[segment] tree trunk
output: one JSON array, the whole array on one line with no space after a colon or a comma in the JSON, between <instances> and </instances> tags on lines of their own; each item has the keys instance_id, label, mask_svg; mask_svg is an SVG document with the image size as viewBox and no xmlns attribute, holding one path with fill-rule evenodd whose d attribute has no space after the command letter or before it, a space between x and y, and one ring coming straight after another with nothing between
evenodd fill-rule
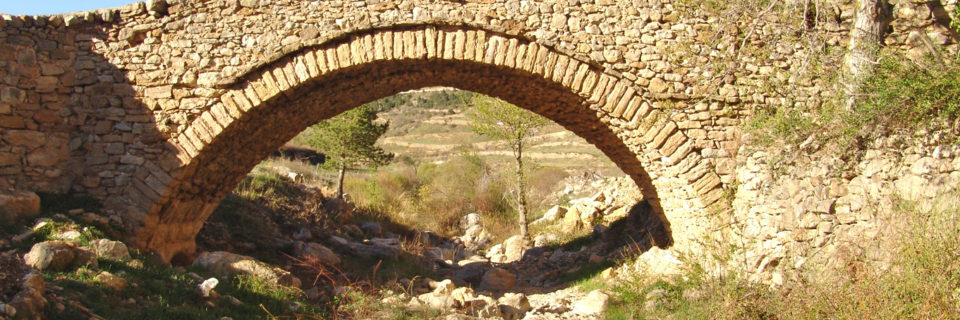
<instances>
[{"instance_id":1,"label":"tree trunk","mask_svg":"<svg viewBox=\"0 0 960 320\"><path fill-rule=\"evenodd\" d=\"M850 40L845 61L846 72L844 83L847 99L844 107L850 111L856 102L859 91L863 81L873 75L874 70L879 58L879 52L885 32L892 18L892 8L886 0L857 0L857 9L854 19L854 24L850 32Z\"/></svg>"},{"instance_id":2,"label":"tree trunk","mask_svg":"<svg viewBox=\"0 0 960 320\"><path fill-rule=\"evenodd\" d=\"M527 208L524 179L522 153L522 141L518 141L516 144L515 154L517 166L518 206L518 221L520 229L520 234L523 239L527 239Z\"/></svg>"},{"instance_id":3,"label":"tree trunk","mask_svg":"<svg viewBox=\"0 0 960 320\"><path fill-rule=\"evenodd\" d=\"M342 200L343 196L343 184L345 173L345 164L341 164L339 171L337 187L337 198Z\"/></svg>"}]
</instances>

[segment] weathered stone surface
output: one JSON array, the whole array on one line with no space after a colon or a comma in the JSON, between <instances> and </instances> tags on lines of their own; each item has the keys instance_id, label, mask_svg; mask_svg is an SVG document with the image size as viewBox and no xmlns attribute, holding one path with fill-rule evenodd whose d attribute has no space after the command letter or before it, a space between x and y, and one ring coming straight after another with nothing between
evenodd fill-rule
<instances>
[{"instance_id":1,"label":"weathered stone surface","mask_svg":"<svg viewBox=\"0 0 960 320\"><path fill-rule=\"evenodd\" d=\"M357 3L344 6L297 0L269 5L262 1L151 1L135 9L48 17L42 29L29 17L4 17L1 37L6 40L0 67L0 125L5 127L0 139L9 150L0 150L0 177L32 190L81 190L103 200L134 199L136 211L122 201L106 201L108 208L124 213L131 224L131 245L159 252L167 260L178 254L193 255L195 234L235 180L279 142L314 123L366 102L415 87L459 86L508 100L554 120L596 145L629 175L664 216L700 215L723 196L723 186L735 182L734 158L740 145L738 126L758 109L788 102L801 106L818 106L831 91L806 76L811 56L800 48L808 44L786 39L776 46L717 33L712 17L701 11L679 16L670 5L655 1L629 4L613 1L561 4L547 2L403 0L399 2ZM885 45L908 53L917 48L902 31L931 25L933 17L918 14L897 21ZM841 46L849 32L850 16L844 15L824 30L828 46ZM745 64L731 73L713 70L746 52ZM677 224L678 243L696 238L697 227ZM758 79L773 79L792 86L788 98ZM758 20L756 30L783 32L783 22ZM130 156L146 159L171 159L157 171ZM925 179L938 168L919 164L912 176ZM89 24L99 22L101 38L88 44ZM726 154L699 158L699 150L724 149ZM943 30L930 32L935 39L950 39ZM957 44L945 42L946 51L956 52ZM913 178L903 181L904 187L917 186ZM677 181L678 175L695 186ZM877 171L879 177L893 172Z\"/></svg>"},{"instance_id":2,"label":"weathered stone surface","mask_svg":"<svg viewBox=\"0 0 960 320\"><path fill-rule=\"evenodd\" d=\"M32 192L20 191L7 191L5 192L0 192L0 222L5 223L13 223L17 221L34 217L39 214L40 206L40 199L38 195Z\"/></svg>"},{"instance_id":3,"label":"weathered stone surface","mask_svg":"<svg viewBox=\"0 0 960 320\"><path fill-rule=\"evenodd\" d=\"M505 293L498 301L501 314L506 320L522 319L526 313L532 309L532 308L526 296L521 293Z\"/></svg>"},{"instance_id":4,"label":"weathered stone surface","mask_svg":"<svg viewBox=\"0 0 960 320\"><path fill-rule=\"evenodd\" d=\"M104 285L118 292L122 291L126 288L128 284L126 280L107 271L102 271L93 279Z\"/></svg>"},{"instance_id":5,"label":"weathered stone surface","mask_svg":"<svg viewBox=\"0 0 960 320\"><path fill-rule=\"evenodd\" d=\"M123 242L105 239L99 239L91 242L90 247L96 256L116 260L127 260L131 259L128 248Z\"/></svg>"},{"instance_id":6,"label":"weathered stone surface","mask_svg":"<svg viewBox=\"0 0 960 320\"><path fill-rule=\"evenodd\" d=\"M224 276L232 276L238 274L245 274L258 277L276 284L295 287L300 285L300 280L295 277L288 272L277 267L268 265L251 257L222 251L215 252L206 252L202 253L194 260L193 265L204 268L216 274Z\"/></svg>"},{"instance_id":7,"label":"weathered stone surface","mask_svg":"<svg viewBox=\"0 0 960 320\"><path fill-rule=\"evenodd\" d=\"M492 268L483 275L480 288L484 290L503 291L508 291L514 287L516 280L516 276L508 271L500 268Z\"/></svg>"},{"instance_id":8,"label":"weathered stone surface","mask_svg":"<svg viewBox=\"0 0 960 320\"><path fill-rule=\"evenodd\" d=\"M333 251L319 243L297 241L294 246L294 251L295 255L306 258L316 259L325 265L330 266L336 266L340 264L341 260Z\"/></svg>"},{"instance_id":9,"label":"weathered stone surface","mask_svg":"<svg viewBox=\"0 0 960 320\"><path fill-rule=\"evenodd\" d=\"M600 314L607 308L609 297L609 295L599 290L593 290L580 300L573 305L573 312L577 314L588 315Z\"/></svg>"},{"instance_id":10,"label":"weathered stone surface","mask_svg":"<svg viewBox=\"0 0 960 320\"><path fill-rule=\"evenodd\" d=\"M558 205L553 207L552 207L546 211L542 217L533 222L534 224L543 223L547 223L552 222L564 217L568 209L564 207Z\"/></svg>"},{"instance_id":11,"label":"weathered stone surface","mask_svg":"<svg viewBox=\"0 0 960 320\"><path fill-rule=\"evenodd\" d=\"M65 242L55 241L45 241L34 245L28 253L24 255L24 260L27 265L40 271L47 270L60 271L65 270L73 264L77 254L77 248L70 244Z\"/></svg>"},{"instance_id":12,"label":"weathered stone surface","mask_svg":"<svg viewBox=\"0 0 960 320\"><path fill-rule=\"evenodd\" d=\"M527 247L526 242L520 235L516 235L511 237L504 241L504 251L505 259L501 262L507 263L522 260L524 252Z\"/></svg>"}]
</instances>

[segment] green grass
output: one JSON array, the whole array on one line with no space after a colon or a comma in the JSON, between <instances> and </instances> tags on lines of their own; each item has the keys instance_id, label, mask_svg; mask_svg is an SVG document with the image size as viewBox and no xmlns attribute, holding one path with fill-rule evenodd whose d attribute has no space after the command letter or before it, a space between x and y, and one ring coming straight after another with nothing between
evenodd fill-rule
<instances>
[{"instance_id":1,"label":"green grass","mask_svg":"<svg viewBox=\"0 0 960 320\"><path fill-rule=\"evenodd\" d=\"M603 270L614 266L614 263L609 261L603 260L605 261L597 263L593 262L588 262L575 270L576 271L565 273L557 278L558 283L569 283L573 282L573 284L579 286L586 291L592 290L588 288L598 288L603 286L597 278Z\"/></svg>"},{"instance_id":2,"label":"green grass","mask_svg":"<svg viewBox=\"0 0 960 320\"><path fill-rule=\"evenodd\" d=\"M236 189L235 193L244 198L252 200L263 200L272 201L277 199L292 198L299 194L299 191L290 179L272 171L262 170L255 170L253 174L249 174L244 178Z\"/></svg>"},{"instance_id":3,"label":"green grass","mask_svg":"<svg viewBox=\"0 0 960 320\"><path fill-rule=\"evenodd\" d=\"M230 278L220 278L221 282L215 289L221 296L230 295L243 302L237 306L224 299L200 297L197 285L201 282L167 266L157 264L149 257L133 249L131 255L140 265L125 261L98 259L96 269L86 266L64 271L43 271L42 276L49 285L61 288L52 290L56 295L63 298L62 311L55 301L46 305L45 314L46 319L66 319L89 318L91 313L107 319L218 319L225 316L237 319L314 318L329 318L331 313L326 307L306 303L298 289L275 286L257 278L242 276ZM21 251L28 250L34 243L50 240L53 235L66 230L76 230L80 232L79 246L87 245L91 240L108 237L96 227L75 221L63 214L66 210L81 208L90 211L98 211L101 205L91 198L72 195L44 194L41 196L42 218L49 219L47 225L37 229L35 235L22 243ZM117 292L94 279L102 271L107 271L126 280L129 285L121 292ZM206 278L212 276L203 270L188 268ZM298 302L301 306L298 311L289 308L291 302Z\"/></svg>"},{"instance_id":4,"label":"green grass","mask_svg":"<svg viewBox=\"0 0 960 320\"><path fill-rule=\"evenodd\" d=\"M100 258L98 271L82 268L74 271L56 272L44 272L44 278L48 283L64 288L64 297L107 319L217 319L226 316L236 319L272 319L271 315L293 317L302 316L323 317L329 314L326 310L302 301L300 290L275 286L257 278L243 275L227 279L221 278L221 282L214 290L222 296L218 299L201 297L197 288L201 281L167 267L148 263L138 269L125 263ZM129 281L125 291L118 292L97 282L94 278L101 271L108 271ZM68 304L63 312L56 310L55 304L49 304L47 310L48 319L72 319L85 312L73 304ZM222 295L230 295L241 301L241 305L235 305L224 299ZM293 310L289 308L291 302L298 302L302 306L300 310ZM134 252L133 257L142 261L150 261L147 257ZM193 270L202 274L202 270Z\"/></svg>"}]
</instances>

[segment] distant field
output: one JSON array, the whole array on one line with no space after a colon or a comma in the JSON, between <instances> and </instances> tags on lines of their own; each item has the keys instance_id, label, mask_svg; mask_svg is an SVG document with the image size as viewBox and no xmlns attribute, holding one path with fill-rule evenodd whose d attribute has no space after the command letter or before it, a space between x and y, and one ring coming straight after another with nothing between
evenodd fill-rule
<instances>
[{"instance_id":1,"label":"distant field","mask_svg":"<svg viewBox=\"0 0 960 320\"><path fill-rule=\"evenodd\" d=\"M468 149L489 160L498 161L512 161L512 154L506 144L476 134L471 130L465 111L464 102L469 101L469 92L452 89L416 91L399 94L376 102L382 107L379 117L390 123L390 127L378 143L383 148L399 156L405 156L421 162L444 162L459 154L461 150ZM537 165L561 168L569 172L593 171L606 175L623 175L621 171L596 147L557 124L552 123L532 136L524 157L534 160ZM306 140L302 135L292 140L289 144L306 146Z\"/></svg>"}]
</instances>

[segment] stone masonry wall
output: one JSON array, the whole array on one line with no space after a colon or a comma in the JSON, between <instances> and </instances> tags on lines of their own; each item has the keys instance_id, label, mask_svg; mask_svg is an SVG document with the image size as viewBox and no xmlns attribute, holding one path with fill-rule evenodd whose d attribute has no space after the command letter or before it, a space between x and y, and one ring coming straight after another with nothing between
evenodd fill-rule
<instances>
[{"instance_id":1,"label":"stone masonry wall","mask_svg":"<svg viewBox=\"0 0 960 320\"><path fill-rule=\"evenodd\" d=\"M522 93L486 86L469 88L531 104L552 91L564 109L552 118L596 144L637 181L646 196L666 208L669 219L678 218L674 230L695 239L694 230L706 230L705 207L719 199L721 186L735 182L741 125L758 108L770 105L817 105L831 88L808 70L812 56L818 54L791 24L781 24L775 15L746 19L720 19L710 12L658 0L530 1L506 0L454 1L299 1L213 0L209 1L151 1L118 8L55 16L1 16L0 31L0 177L24 189L83 192L104 199L109 209L121 211L133 229L160 222L163 212L198 210L199 223L221 193L232 188L248 161L232 167L221 157L239 149L222 149L215 143L221 130L242 136L260 133L255 117L287 112L279 116L297 120L296 112L310 111L327 116L373 97L364 95L305 96L307 89L340 78L316 78L310 57L321 57L320 48L360 59L338 61L357 86L369 85L381 73L361 73L376 69L389 79L384 95L413 83L431 83L430 77L405 83L400 72L448 70L438 74L446 85L470 87L465 75L481 75L486 84L530 83L534 90ZM902 3L888 44L917 52L924 34L953 52L957 44L938 27L920 4ZM824 44L843 47L851 12L846 1L821 11L833 15L820 19ZM370 57L373 51L351 52L367 45L365 35L384 40L386 47L443 49L444 55ZM257 105L266 93L273 99L249 115L224 112L237 93ZM489 34L478 40L478 50L489 56L468 64L462 51L467 35ZM309 98L315 104L337 100L338 107L327 110L293 109L287 98ZM173 238L188 238L197 221L178 221L170 226ZM505 57L525 58L522 49L543 48L529 70ZM281 131L250 142L265 146L278 144L290 132ZM217 170L231 173L213 177L217 184L205 185L198 174ZM443 36L426 45L419 41L430 29L443 31ZM287 79L291 88L276 92L262 91L265 82L282 87ZM217 155L201 156L208 143ZM413 60L406 65L377 60ZM550 115L548 107L529 107ZM139 243L163 242L163 237ZM527 77L546 79L524 82ZM581 76L592 81L575 82Z\"/></svg>"},{"instance_id":2,"label":"stone masonry wall","mask_svg":"<svg viewBox=\"0 0 960 320\"><path fill-rule=\"evenodd\" d=\"M873 142L856 160L841 160L836 149L815 151L810 148L779 150L763 147L743 147L738 157L737 177L739 184L734 202L734 213L728 222L732 223L734 234L744 249L742 257L748 272L758 280L778 284L788 280L801 280L803 270L823 272L838 272L851 263L866 262L884 269L897 255L895 242L905 229L904 220L895 208L901 200L916 204L921 211L930 210L934 205L952 209L960 206L960 145L938 133L919 132L916 136L893 136Z\"/></svg>"}]
</instances>

